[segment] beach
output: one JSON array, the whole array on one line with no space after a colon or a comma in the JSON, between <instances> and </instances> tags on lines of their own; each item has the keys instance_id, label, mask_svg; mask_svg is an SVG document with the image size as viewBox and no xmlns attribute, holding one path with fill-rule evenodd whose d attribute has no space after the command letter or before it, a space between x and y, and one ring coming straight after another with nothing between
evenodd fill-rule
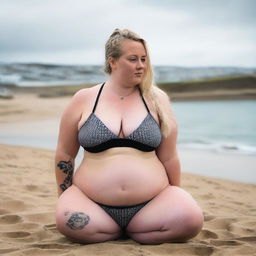
<instances>
[{"instance_id":1,"label":"beach","mask_svg":"<svg viewBox=\"0 0 256 256\"><path fill-rule=\"evenodd\" d=\"M200 234L186 243L167 243L159 245L141 245L129 239L112 241L89 245L83 245L71 242L58 232L55 225L54 212L57 199L54 169L54 150L28 146L12 145L0 144L0 172L1 176L0 185L0 255L59 255L63 256L116 255L138 255L142 256L151 255L214 255L256 255L256 205L255 201L256 185L247 183L187 173L188 165L184 163L182 175L182 187L193 195L203 210L205 218L204 227ZM57 125L50 120L56 120L57 124L63 110L70 100L71 96L53 97L40 97L34 92L19 93L15 94L13 99L0 99L0 125L11 132L15 131L20 137L24 134L25 123L38 121L38 129L29 130L30 134L36 137L51 134L53 126ZM226 163L237 161L236 168L240 168L251 159L248 165L255 166L255 157L248 158L222 155L220 160ZM203 161L199 151L192 154L186 151L181 152L185 157ZM41 121L48 122L48 127L40 127ZM212 161L211 154L206 161ZM54 134L58 132L55 127Z\"/></svg>"}]
</instances>

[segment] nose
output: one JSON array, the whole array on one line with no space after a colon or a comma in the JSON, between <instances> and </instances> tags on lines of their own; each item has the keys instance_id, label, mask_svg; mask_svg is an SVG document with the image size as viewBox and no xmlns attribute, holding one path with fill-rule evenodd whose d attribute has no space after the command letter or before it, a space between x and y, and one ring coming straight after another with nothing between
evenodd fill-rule
<instances>
[{"instance_id":1,"label":"nose","mask_svg":"<svg viewBox=\"0 0 256 256\"><path fill-rule=\"evenodd\" d=\"M140 60L138 60L137 65L137 69L142 69L144 66L144 62L143 62Z\"/></svg>"}]
</instances>

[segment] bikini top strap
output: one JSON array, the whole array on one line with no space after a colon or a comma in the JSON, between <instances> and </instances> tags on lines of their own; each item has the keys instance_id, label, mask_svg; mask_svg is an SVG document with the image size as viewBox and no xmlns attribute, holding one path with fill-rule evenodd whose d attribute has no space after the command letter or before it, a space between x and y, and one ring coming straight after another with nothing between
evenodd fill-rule
<instances>
[{"instance_id":1,"label":"bikini top strap","mask_svg":"<svg viewBox=\"0 0 256 256\"><path fill-rule=\"evenodd\" d=\"M101 87L97 95L97 98L96 98L92 113L94 113L97 106L100 95L102 91L103 87L105 83L105 81L101 86Z\"/></svg>"},{"instance_id":2,"label":"bikini top strap","mask_svg":"<svg viewBox=\"0 0 256 256\"><path fill-rule=\"evenodd\" d=\"M140 95L146 108L148 112L149 114L150 112L150 111L143 96L141 90L139 86L139 89Z\"/></svg>"}]
</instances>

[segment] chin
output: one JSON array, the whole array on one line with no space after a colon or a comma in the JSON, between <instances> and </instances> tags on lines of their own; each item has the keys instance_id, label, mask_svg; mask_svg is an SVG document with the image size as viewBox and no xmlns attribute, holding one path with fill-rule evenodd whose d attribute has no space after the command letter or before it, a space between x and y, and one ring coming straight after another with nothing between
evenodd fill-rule
<instances>
[{"instance_id":1,"label":"chin","mask_svg":"<svg viewBox=\"0 0 256 256\"><path fill-rule=\"evenodd\" d=\"M140 83L144 80L142 78L138 78L134 80L133 83L135 85L141 84Z\"/></svg>"}]
</instances>

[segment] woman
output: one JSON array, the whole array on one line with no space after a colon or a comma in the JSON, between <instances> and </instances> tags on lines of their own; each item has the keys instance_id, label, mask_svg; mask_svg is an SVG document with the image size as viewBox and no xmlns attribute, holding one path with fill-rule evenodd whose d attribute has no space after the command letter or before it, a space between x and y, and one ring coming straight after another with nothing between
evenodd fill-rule
<instances>
[{"instance_id":1,"label":"woman","mask_svg":"<svg viewBox=\"0 0 256 256\"><path fill-rule=\"evenodd\" d=\"M128 30L122 30L116 29L107 41L105 48L105 70L109 75L109 79L105 83L81 90L76 93L62 116L56 156L56 175L59 197L56 213L56 221L58 230L70 239L84 243L94 243L120 238L124 233L139 243L154 244L176 241L185 241L195 236L202 229L203 217L201 210L189 194L180 188L180 164L176 149L177 125L170 107L169 99L165 93L153 85L153 75L146 42L134 33ZM80 145L84 147L85 151L84 159L73 175L74 161Z\"/></svg>"}]
</instances>

